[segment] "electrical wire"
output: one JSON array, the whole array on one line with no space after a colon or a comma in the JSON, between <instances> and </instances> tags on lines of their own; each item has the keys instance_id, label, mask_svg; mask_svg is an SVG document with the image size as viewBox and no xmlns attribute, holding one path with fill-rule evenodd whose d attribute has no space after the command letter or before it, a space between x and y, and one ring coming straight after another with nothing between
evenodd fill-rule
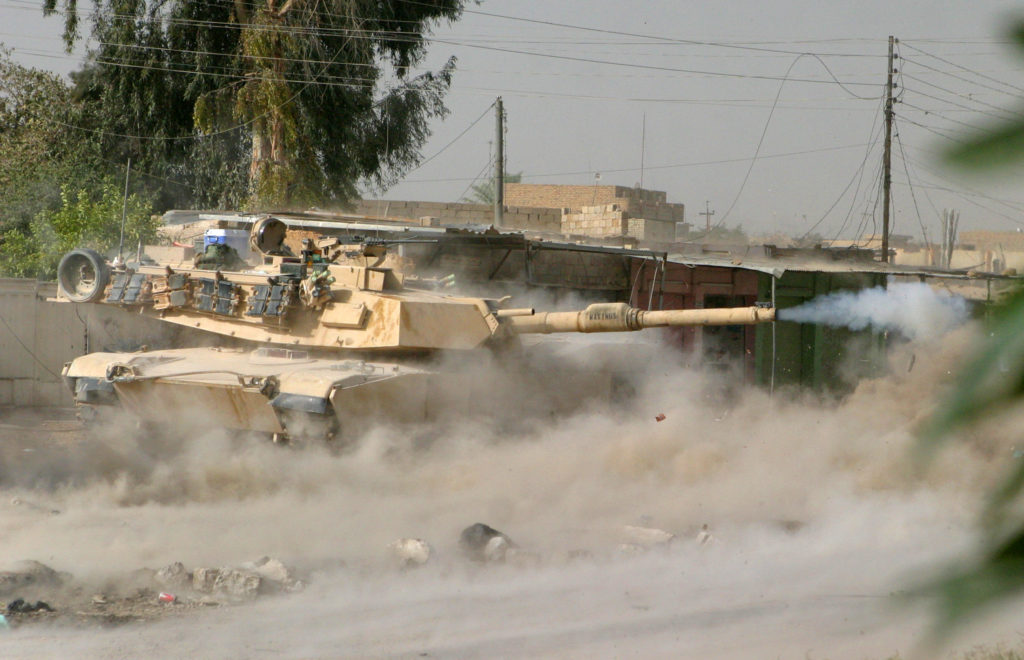
<instances>
[{"instance_id":1,"label":"electrical wire","mask_svg":"<svg viewBox=\"0 0 1024 660\"><path fill-rule=\"evenodd\" d=\"M847 184L836 199L814 224L798 239L802 241L822 223L825 219L838 204L853 184L862 174L872 150L877 143L881 136L881 130L876 137L875 130L879 124L878 119L879 114L876 111L869 133L869 140L865 154L860 164ZM883 102L880 96L880 104Z\"/></svg>"},{"instance_id":2,"label":"electrical wire","mask_svg":"<svg viewBox=\"0 0 1024 660\"><path fill-rule=\"evenodd\" d=\"M1016 98L1020 95L1017 90L1013 91L1009 91L986 84L936 68L914 59L901 56L901 61L910 63L936 73L942 74L969 84L975 85L985 89Z\"/></svg>"},{"instance_id":3,"label":"electrical wire","mask_svg":"<svg viewBox=\"0 0 1024 660\"><path fill-rule=\"evenodd\" d=\"M901 44L910 49L975 75L989 81L1006 86L1019 92L1024 93L1024 87L1016 86L996 78L988 76L982 73L914 46L913 44L903 40ZM995 43L1014 43L1009 41L1000 41Z\"/></svg>"},{"instance_id":4,"label":"electrical wire","mask_svg":"<svg viewBox=\"0 0 1024 660\"><path fill-rule=\"evenodd\" d=\"M0 321L19 345L29 354L36 363L52 376L58 380L60 380L60 376L48 368L26 344L24 343L7 322L1 314L0 316Z\"/></svg>"},{"instance_id":5,"label":"electrical wire","mask_svg":"<svg viewBox=\"0 0 1024 660\"><path fill-rule=\"evenodd\" d=\"M902 142L898 128L894 125L894 136L899 147L902 161L903 162L908 185L913 203L918 222L922 232L922 238L925 245L929 244L928 235L921 216L914 189Z\"/></svg>"},{"instance_id":6,"label":"electrical wire","mask_svg":"<svg viewBox=\"0 0 1024 660\"><path fill-rule=\"evenodd\" d=\"M749 162L751 157L744 157L706 161L661 165L645 165L644 170L661 170L702 166ZM864 143L806 150L786 153L760 155L760 159L773 159L865 147ZM569 171L522 175L525 180L559 177L587 175L593 174L594 169L582 171ZM419 179L405 180L404 183L439 183L468 181L466 177L450 178ZM596 170L604 173L625 173L640 172L640 167L631 167L629 168L600 168Z\"/></svg>"},{"instance_id":7,"label":"electrical wire","mask_svg":"<svg viewBox=\"0 0 1024 660\"><path fill-rule=\"evenodd\" d=\"M460 139L481 120L494 106L496 102L492 102L482 113L461 132L454 138L432 155L419 163L407 172L409 173L417 170L421 167L440 155Z\"/></svg>"},{"instance_id":8,"label":"electrical wire","mask_svg":"<svg viewBox=\"0 0 1024 660\"><path fill-rule=\"evenodd\" d=\"M960 93L909 74L902 74L907 78L952 95L986 107L1015 118L1024 118L1024 113L1008 109L976 99L971 96Z\"/></svg>"}]
</instances>

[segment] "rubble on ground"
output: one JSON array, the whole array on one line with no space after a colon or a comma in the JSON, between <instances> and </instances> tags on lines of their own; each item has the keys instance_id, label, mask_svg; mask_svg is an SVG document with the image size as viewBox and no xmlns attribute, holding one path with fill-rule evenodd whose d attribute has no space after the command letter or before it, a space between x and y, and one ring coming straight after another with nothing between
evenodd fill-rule
<instances>
[{"instance_id":1,"label":"rubble on ground","mask_svg":"<svg viewBox=\"0 0 1024 660\"><path fill-rule=\"evenodd\" d=\"M399 563L402 568L408 568L425 564L429 561L433 553L433 549L426 541L416 538L401 538L389 544L388 548L394 556L398 559Z\"/></svg>"},{"instance_id":2,"label":"rubble on ground","mask_svg":"<svg viewBox=\"0 0 1024 660\"><path fill-rule=\"evenodd\" d=\"M68 576L60 573L46 565L34 560L27 560L14 563L6 570L0 570L0 597L35 588L49 588L62 586Z\"/></svg>"},{"instance_id":3,"label":"rubble on ground","mask_svg":"<svg viewBox=\"0 0 1024 660\"><path fill-rule=\"evenodd\" d=\"M469 559L480 562L497 562L504 561L509 550L517 547L507 535L483 523L476 523L462 530L459 543L460 548Z\"/></svg>"},{"instance_id":4,"label":"rubble on ground","mask_svg":"<svg viewBox=\"0 0 1024 660\"><path fill-rule=\"evenodd\" d=\"M632 526L628 525L623 528L623 533L627 540L627 545L633 545L645 550L657 548L669 548L677 536L659 528Z\"/></svg>"}]
</instances>

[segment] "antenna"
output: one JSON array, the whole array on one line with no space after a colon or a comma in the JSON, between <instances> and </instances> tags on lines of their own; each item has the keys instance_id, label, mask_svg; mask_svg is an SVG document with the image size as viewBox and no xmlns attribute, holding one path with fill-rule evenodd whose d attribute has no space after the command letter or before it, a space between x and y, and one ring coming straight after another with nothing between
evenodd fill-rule
<instances>
[{"instance_id":1,"label":"antenna","mask_svg":"<svg viewBox=\"0 0 1024 660\"><path fill-rule=\"evenodd\" d=\"M116 262L119 266L123 263L122 256L123 251L127 204L127 200L130 172L131 160L129 156L127 162L125 184L120 232L120 236L118 252Z\"/></svg>"}]
</instances>

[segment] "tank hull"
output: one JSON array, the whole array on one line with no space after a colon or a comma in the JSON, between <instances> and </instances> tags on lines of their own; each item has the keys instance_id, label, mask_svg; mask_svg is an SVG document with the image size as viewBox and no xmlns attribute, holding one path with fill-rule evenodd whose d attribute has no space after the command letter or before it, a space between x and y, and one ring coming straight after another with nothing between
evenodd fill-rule
<instances>
[{"instance_id":1,"label":"tank hull","mask_svg":"<svg viewBox=\"0 0 1024 660\"><path fill-rule=\"evenodd\" d=\"M184 436L194 436L212 428L271 435L278 439L353 440L375 426L415 425L471 418L498 424L564 414L595 398L608 403L615 389L615 376L605 370L559 365L545 371L528 362L512 360L513 367L477 361L472 368L435 363L418 364L309 357L305 352L282 349L241 350L217 348L188 348L129 353L92 353L66 364L63 374L84 419L107 418L107 413L117 412L145 425Z\"/></svg>"}]
</instances>

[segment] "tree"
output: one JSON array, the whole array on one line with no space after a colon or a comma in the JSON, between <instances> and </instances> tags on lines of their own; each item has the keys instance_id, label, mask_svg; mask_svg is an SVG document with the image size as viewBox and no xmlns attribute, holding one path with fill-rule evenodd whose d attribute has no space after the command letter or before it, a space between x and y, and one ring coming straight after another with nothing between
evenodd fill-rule
<instances>
[{"instance_id":1,"label":"tree","mask_svg":"<svg viewBox=\"0 0 1024 660\"><path fill-rule=\"evenodd\" d=\"M42 210L33 218L27 231L11 232L0 246L0 272L9 276L54 279L60 258L75 247L88 247L103 253L111 252L120 242L122 209L126 210L124 244L129 252L140 242L150 242L154 239L159 221L151 215L151 200L133 193L125 200L121 189L114 181L109 180L99 185L99 193L86 189L64 185L60 192L61 204L56 210Z\"/></svg>"},{"instance_id":2,"label":"tree","mask_svg":"<svg viewBox=\"0 0 1024 660\"><path fill-rule=\"evenodd\" d=\"M483 183L470 185L471 194L461 200L465 202L490 205L494 205L495 195L493 179ZM504 174L503 183L521 183L523 174L521 172L510 174Z\"/></svg>"},{"instance_id":3,"label":"tree","mask_svg":"<svg viewBox=\"0 0 1024 660\"><path fill-rule=\"evenodd\" d=\"M1017 460L1007 468L1000 484L992 491L980 518L982 538L980 550L921 593L937 598L938 612L935 634L943 635L977 618L978 613L1004 603L1024 592L1024 514L1021 506L1024 501L1024 461ZM924 446L930 450L954 438L957 431L969 430L987 418L1020 410L1024 403L1024 290L1018 286L1016 293L994 311L986 338L972 359L961 371L952 392L932 417L923 432ZM1024 159L1024 120L1018 119L981 129L947 152L947 160L963 168L991 169ZM1024 50L1024 21L1016 25L1011 36L1018 49Z\"/></svg>"},{"instance_id":4,"label":"tree","mask_svg":"<svg viewBox=\"0 0 1024 660\"><path fill-rule=\"evenodd\" d=\"M98 143L90 133L72 129L69 124L82 118L76 114L70 86L54 74L21 66L11 59L9 51L0 48L0 235L10 239L12 233L26 231L32 219L43 210L56 208L60 203L61 182L74 181L83 186L90 186L102 178L102 162Z\"/></svg>"},{"instance_id":5,"label":"tree","mask_svg":"<svg viewBox=\"0 0 1024 660\"><path fill-rule=\"evenodd\" d=\"M393 182L419 159L419 149L429 135L428 120L447 114L443 101L455 65L452 58L440 70L411 75L425 55L427 31L438 21L458 19L463 0L380 2L376 0L259 0L255 3L238 0L99 0L90 33L95 44L86 72L78 77L78 96L98 109L96 127L103 132L105 151L122 160L130 156L145 170L176 183L163 184L161 205L189 203L237 203L245 199L253 206L289 206L342 204L355 197L357 183L381 187ZM80 36L76 0L64 0L65 40L69 48ZM56 0L44 0L44 13L56 13Z\"/></svg>"}]
</instances>

